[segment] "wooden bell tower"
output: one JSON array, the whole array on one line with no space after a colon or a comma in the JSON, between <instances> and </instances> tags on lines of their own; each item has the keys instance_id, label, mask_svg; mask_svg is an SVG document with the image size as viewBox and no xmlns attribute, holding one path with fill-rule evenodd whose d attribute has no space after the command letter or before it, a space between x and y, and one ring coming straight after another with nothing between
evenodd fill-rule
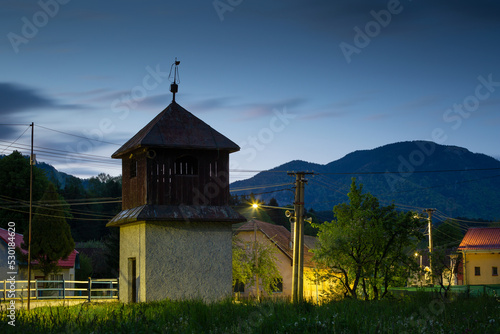
<instances>
[{"instance_id":1,"label":"wooden bell tower","mask_svg":"<svg viewBox=\"0 0 500 334\"><path fill-rule=\"evenodd\" d=\"M172 103L113 154L113 158L122 159L122 211L106 225L120 227L120 300L125 302L158 300L166 298L175 299L198 298L211 301L223 298L231 293L232 277L231 249L232 235L231 224L246 220L229 206L229 154L240 150L237 145L175 102L177 67L180 63L176 60L174 80L171 89L174 96Z\"/></svg>"}]
</instances>

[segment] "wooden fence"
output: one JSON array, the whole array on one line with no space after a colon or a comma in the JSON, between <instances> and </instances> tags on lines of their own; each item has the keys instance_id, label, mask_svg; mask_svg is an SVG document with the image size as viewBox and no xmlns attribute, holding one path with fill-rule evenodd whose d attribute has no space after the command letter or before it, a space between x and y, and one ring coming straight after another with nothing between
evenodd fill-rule
<instances>
[{"instance_id":1,"label":"wooden fence","mask_svg":"<svg viewBox=\"0 0 500 334\"><path fill-rule=\"evenodd\" d=\"M118 279L92 279L90 278L86 281L52 280L31 280L31 300L56 299L86 299L89 301L99 299L118 299L119 284ZM27 300L28 294L28 280L15 281L15 289L12 288L10 281L0 281L0 299L4 301L13 299L23 301ZM15 291L15 297L11 299L12 293L13 290Z\"/></svg>"}]
</instances>

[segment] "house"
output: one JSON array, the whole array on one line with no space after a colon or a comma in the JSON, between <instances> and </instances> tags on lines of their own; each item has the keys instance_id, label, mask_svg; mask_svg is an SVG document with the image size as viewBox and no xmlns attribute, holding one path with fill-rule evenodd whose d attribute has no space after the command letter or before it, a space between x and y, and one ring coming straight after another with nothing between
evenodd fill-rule
<instances>
[{"instance_id":1,"label":"house","mask_svg":"<svg viewBox=\"0 0 500 334\"><path fill-rule=\"evenodd\" d=\"M500 264L500 228L469 228L457 250L462 253L463 277L463 285L500 284L499 270Z\"/></svg>"},{"instance_id":2,"label":"house","mask_svg":"<svg viewBox=\"0 0 500 334\"><path fill-rule=\"evenodd\" d=\"M120 286L119 297L121 302L146 302L165 299L183 300L188 299L201 299L208 302L217 301L231 295L232 279L232 224L245 221L243 217L229 206L229 154L240 150L237 145L175 102L176 87L173 83L171 91L175 94L172 102L151 121L111 156L122 161L122 210L106 226L120 228Z\"/></svg>"},{"instance_id":3,"label":"house","mask_svg":"<svg viewBox=\"0 0 500 334\"><path fill-rule=\"evenodd\" d=\"M272 294L276 297L285 298L291 298L292 290L292 276L293 254L292 234L285 227L261 221L255 219L251 219L235 230L235 234L249 252L252 248L252 243L257 242L266 245L274 245L277 250L275 254L277 266L282 278L281 284L278 285L279 289ZM304 278L303 283L304 299L318 301L324 289L323 283L316 278L315 269L315 265L312 259L313 255L309 250L314 247L316 237L305 236L304 241ZM247 285L242 289L240 289L240 296L247 297L255 294L256 287Z\"/></svg>"},{"instance_id":4,"label":"house","mask_svg":"<svg viewBox=\"0 0 500 334\"><path fill-rule=\"evenodd\" d=\"M9 231L0 227L0 282L10 277L10 272L17 272L16 281L28 280L28 272L27 263L20 263L16 258L14 268L9 268L8 258L9 252ZM79 258L77 250L73 250L67 259L59 259L58 264L60 271L56 274L51 274L50 277L44 277L42 272L36 268L37 261L32 261L31 279L33 280L37 279L44 280L66 280L75 281L75 269L79 269ZM14 233L14 239L15 247L21 249L21 245L24 240L22 234ZM25 255L28 251L22 250Z\"/></svg>"}]
</instances>

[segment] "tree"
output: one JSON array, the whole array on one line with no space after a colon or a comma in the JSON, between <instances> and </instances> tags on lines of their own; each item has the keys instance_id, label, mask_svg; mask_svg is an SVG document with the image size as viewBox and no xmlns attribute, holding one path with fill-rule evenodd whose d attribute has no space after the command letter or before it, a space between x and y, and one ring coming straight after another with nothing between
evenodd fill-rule
<instances>
[{"instance_id":1,"label":"tree","mask_svg":"<svg viewBox=\"0 0 500 334\"><path fill-rule=\"evenodd\" d=\"M250 249L246 249L242 241L236 235L233 239L233 286L237 281L242 284L257 285L257 290L262 283L262 289L269 294L276 289L281 276L277 264L278 261L275 255L277 251L275 247L272 243L265 245L259 242L254 242L250 243Z\"/></svg>"},{"instance_id":2,"label":"tree","mask_svg":"<svg viewBox=\"0 0 500 334\"><path fill-rule=\"evenodd\" d=\"M66 259L74 249L75 245L71 234L69 225L66 222L65 212L60 205L66 203L60 197L52 183L50 183L46 191L42 197L40 204L35 211L32 221L31 246L31 260L38 262L37 267L42 271L43 275L47 277L50 273L54 273L58 271L57 261L61 259ZM28 250L28 239L25 233L24 243L20 246L25 250Z\"/></svg>"},{"instance_id":3,"label":"tree","mask_svg":"<svg viewBox=\"0 0 500 334\"><path fill-rule=\"evenodd\" d=\"M435 247L440 247L449 248L458 247L460 243L464 236L464 234L461 229L456 223L451 220L447 220L437 227L438 228L433 229L433 243Z\"/></svg>"},{"instance_id":4,"label":"tree","mask_svg":"<svg viewBox=\"0 0 500 334\"><path fill-rule=\"evenodd\" d=\"M349 195L349 203L343 203L334 207L334 221L317 226L319 230L318 235L319 246L314 251L314 259L329 269L328 278L333 278L339 282L345 295L353 298L376 299L383 298L388 291L389 286L405 282L410 268L417 266L409 253L423 236L420 231L425 223L414 216L412 212L405 213L396 211L395 205L381 206L376 198L368 193L362 193L362 184L358 188L353 177Z\"/></svg>"},{"instance_id":5,"label":"tree","mask_svg":"<svg viewBox=\"0 0 500 334\"><path fill-rule=\"evenodd\" d=\"M435 247L430 255L432 262L432 266L431 271L434 278L434 282L437 282L440 286L440 292L443 298L447 298L448 294L454 278L457 273L461 257L460 253L455 253L450 250L448 252L446 247L443 246L439 247Z\"/></svg>"},{"instance_id":6,"label":"tree","mask_svg":"<svg viewBox=\"0 0 500 334\"><path fill-rule=\"evenodd\" d=\"M30 169L29 158L25 157L18 151L11 152L11 154L0 159L0 185L1 203L4 208L0 210L0 227L6 228L9 221L16 222L16 226L20 233L26 233L28 225L28 208L30 196ZM33 169L33 200L35 201L41 198L49 182L46 177L44 172L35 166Z\"/></svg>"}]
</instances>

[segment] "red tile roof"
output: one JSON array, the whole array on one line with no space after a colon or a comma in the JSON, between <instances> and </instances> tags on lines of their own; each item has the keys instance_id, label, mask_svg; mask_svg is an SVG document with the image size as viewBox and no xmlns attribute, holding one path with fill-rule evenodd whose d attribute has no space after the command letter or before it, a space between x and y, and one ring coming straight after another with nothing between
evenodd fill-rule
<instances>
[{"instance_id":1,"label":"red tile roof","mask_svg":"<svg viewBox=\"0 0 500 334\"><path fill-rule=\"evenodd\" d=\"M458 250L475 250L496 249L500 250L500 228L469 228L458 248Z\"/></svg>"},{"instance_id":2,"label":"red tile roof","mask_svg":"<svg viewBox=\"0 0 500 334\"><path fill-rule=\"evenodd\" d=\"M60 259L58 262L58 266L62 268L71 268L75 266L76 256L79 253L75 250L72 250L74 251L70 254L66 260ZM27 254L27 251L21 248L21 244L23 243L23 235L18 233L15 233L15 246L21 249L24 254ZM0 240L2 240L6 243L8 244L9 242L9 235L8 230L1 228L0 229ZM37 261L32 261L32 264L37 264Z\"/></svg>"},{"instance_id":3,"label":"red tile roof","mask_svg":"<svg viewBox=\"0 0 500 334\"><path fill-rule=\"evenodd\" d=\"M272 224L257 220L253 219L247 222L241 226L236 230L236 233L244 231L254 231L254 226L257 225L257 230L264 234L268 238L275 243L276 246L286 255L291 259L293 259L293 251L294 250L290 249L291 233L285 227L278 225ZM314 266L312 259L313 254L309 252L309 248L306 243L304 246L304 265L310 267Z\"/></svg>"}]
</instances>

